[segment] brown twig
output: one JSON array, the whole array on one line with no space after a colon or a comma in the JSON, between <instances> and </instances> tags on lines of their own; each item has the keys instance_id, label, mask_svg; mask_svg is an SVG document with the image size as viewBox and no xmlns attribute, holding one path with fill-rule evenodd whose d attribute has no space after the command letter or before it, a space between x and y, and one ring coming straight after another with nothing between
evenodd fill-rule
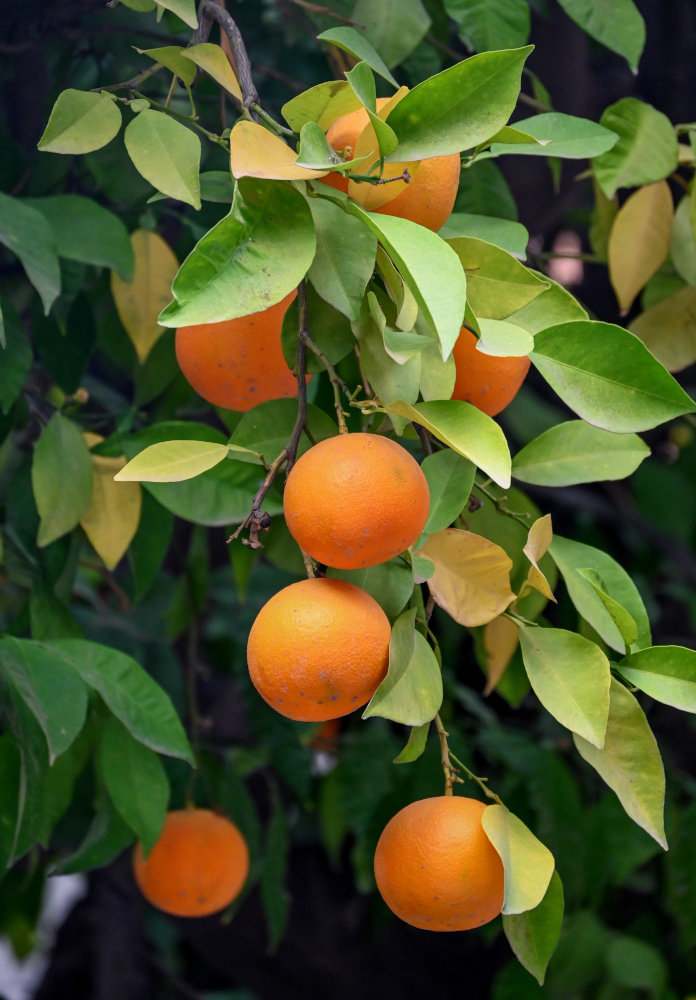
<instances>
[{"instance_id":1,"label":"brown twig","mask_svg":"<svg viewBox=\"0 0 696 1000\"><path fill-rule=\"evenodd\" d=\"M205 42L208 38L212 27L213 20L217 22L225 33L228 39L234 63L234 68L242 93L244 108L249 109L253 105L259 103L259 97L253 82L250 62L242 36L234 20L226 10L215 0L201 0L198 11L199 25L195 37L195 43Z\"/></svg>"},{"instance_id":2,"label":"brown twig","mask_svg":"<svg viewBox=\"0 0 696 1000\"><path fill-rule=\"evenodd\" d=\"M306 328L300 328L300 338L321 362L329 377L333 389L335 406L340 433L348 433L348 428L346 422L346 416L341 401L341 390L350 399L350 393L348 387L338 374L326 356L311 338Z\"/></svg>"}]
</instances>

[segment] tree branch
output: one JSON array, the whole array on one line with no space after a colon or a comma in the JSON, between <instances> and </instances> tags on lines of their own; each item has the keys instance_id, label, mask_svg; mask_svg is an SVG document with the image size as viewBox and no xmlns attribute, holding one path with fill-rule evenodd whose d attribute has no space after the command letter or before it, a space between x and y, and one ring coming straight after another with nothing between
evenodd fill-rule
<instances>
[{"instance_id":1,"label":"tree branch","mask_svg":"<svg viewBox=\"0 0 696 1000\"><path fill-rule=\"evenodd\" d=\"M234 62L234 69L239 82L242 93L244 107L248 109L253 105L259 103L259 97L253 82L251 70L251 65L241 33L232 17L216 0L202 0L198 9L199 25L195 37L195 43L204 42L208 39L213 21L217 22L228 38Z\"/></svg>"}]
</instances>

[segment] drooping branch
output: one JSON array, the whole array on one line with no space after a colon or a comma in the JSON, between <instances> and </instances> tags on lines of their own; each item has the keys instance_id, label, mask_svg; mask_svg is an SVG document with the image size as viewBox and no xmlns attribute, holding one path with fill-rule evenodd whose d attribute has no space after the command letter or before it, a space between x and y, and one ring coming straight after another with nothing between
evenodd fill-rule
<instances>
[{"instance_id":1,"label":"drooping branch","mask_svg":"<svg viewBox=\"0 0 696 1000\"><path fill-rule=\"evenodd\" d=\"M241 33L231 15L215 0L201 0L198 10L199 26L194 40L198 43L207 41L212 27L212 22L216 21L225 33L229 41L233 59L235 72L242 92L244 107L248 109L259 102L259 97L252 79L251 65Z\"/></svg>"}]
</instances>

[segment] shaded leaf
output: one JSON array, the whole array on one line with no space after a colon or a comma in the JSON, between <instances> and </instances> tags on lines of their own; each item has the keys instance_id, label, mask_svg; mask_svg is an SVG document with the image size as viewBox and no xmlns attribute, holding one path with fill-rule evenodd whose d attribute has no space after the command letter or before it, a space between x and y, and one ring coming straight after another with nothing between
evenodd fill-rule
<instances>
[{"instance_id":1,"label":"shaded leaf","mask_svg":"<svg viewBox=\"0 0 696 1000\"><path fill-rule=\"evenodd\" d=\"M627 814L667 851L667 846L663 822L665 783L664 769L658 746L645 716L637 701L621 683L611 678L611 702L604 746L601 750L574 733L574 740L579 753L589 763L616 794Z\"/></svg>"},{"instance_id":2,"label":"shaded leaf","mask_svg":"<svg viewBox=\"0 0 696 1000\"><path fill-rule=\"evenodd\" d=\"M500 615L486 624L483 631L483 651L485 660L486 685L483 693L487 696L496 688L512 659L519 645L519 635L517 626L514 621L504 615Z\"/></svg>"},{"instance_id":3,"label":"shaded leaf","mask_svg":"<svg viewBox=\"0 0 696 1000\"><path fill-rule=\"evenodd\" d=\"M633 71L637 71L638 64L645 42L646 29L643 17L632 0L613 0L610 5L595 2L595 0L558 0L568 15L589 35L611 50L625 57Z\"/></svg>"},{"instance_id":4,"label":"shaded leaf","mask_svg":"<svg viewBox=\"0 0 696 1000\"><path fill-rule=\"evenodd\" d=\"M412 728L406 745L394 759L393 763L409 763L414 761L420 757L424 751L426 746L430 724L429 722L420 726Z\"/></svg>"},{"instance_id":5,"label":"shaded leaf","mask_svg":"<svg viewBox=\"0 0 696 1000\"><path fill-rule=\"evenodd\" d=\"M471 0L445 0L444 5L446 12L457 24L459 37L473 50L479 52L498 49L508 49L523 45L528 41L530 26L530 13L526 0Z\"/></svg>"},{"instance_id":6,"label":"shaded leaf","mask_svg":"<svg viewBox=\"0 0 696 1000\"><path fill-rule=\"evenodd\" d=\"M315 198L309 201L316 234L316 254L308 273L308 277L321 297L350 319L358 319L362 299L368 282L373 273L377 243L376 237L360 221L349 216L333 203L327 200Z\"/></svg>"},{"instance_id":7,"label":"shaded leaf","mask_svg":"<svg viewBox=\"0 0 696 1000\"><path fill-rule=\"evenodd\" d=\"M636 623L629 613L616 601L603 590L603 582L599 574L593 569L578 569L578 573L589 582L597 594L616 625L623 639L627 650L636 640L638 633L638 628Z\"/></svg>"},{"instance_id":8,"label":"shaded leaf","mask_svg":"<svg viewBox=\"0 0 696 1000\"><path fill-rule=\"evenodd\" d=\"M467 275L467 302L477 318L504 319L526 306L549 287L549 282L537 275L510 254L498 247L479 239L458 237L447 241L457 255Z\"/></svg>"},{"instance_id":9,"label":"shaded leaf","mask_svg":"<svg viewBox=\"0 0 696 1000\"><path fill-rule=\"evenodd\" d=\"M77 426L57 411L48 423L35 446L32 464L32 487L37 508L41 519L37 539L38 546L42 548L73 529L77 524L89 505L93 479L92 461L85 442Z\"/></svg>"},{"instance_id":10,"label":"shaded leaf","mask_svg":"<svg viewBox=\"0 0 696 1000\"><path fill-rule=\"evenodd\" d=\"M686 286L658 301L636 317L629 326L630 331L641 340L650 352L671 372L679 372L696 362L696 288Z\"/></svg>"},{"instance_id":11,"label":"shaded leaf","mask_svg":"<svg viewBox=\"0 0 696 1000\"><path fill-rule=\"evenodd\" d=\"M609 236L608 249L609 277L623 314L628 311L638 293L662 265L669 252L673 213L673 204L670 190L666 181L659 182L641 187L630 196L618 211Z\"/></svg>"},{"instance_id":12,"label":"shaded leaf","mask_svg":"<svg viewBox=\"0 0 696 1000\"><path fill-rule=\"evenodd\" d=\"M529 530L528 539L523 549L524 553L532 564L525 584L537 590L550 600L555 601L554 595L544 574L539 567L539 562L546 553L551 543L553 537L551 519L551 515L547 514L536 520Z\"/></svg>"},{"instance_id":13,"label":"shaded leaf","mask_svg":"<svg viewBox=\"0 0 696 1000\"><path fill-rule=\"evenodd\" d=\"M351 16L353 21L361 26L361 32L390 68L403 60L419 43L430 26L430 18L421 0L382 0L378 5L370 0L356 0Z\"/></svg>"},{"instance_id":14,"label":"shaded leaf","mask_svg":"<svg viewBox=\"0 0 696 1000\"><path fill-rule=\"evenodd\" d=\"M136 230L130 237L135 263L132 280L126 282L114 271L111 276L111 290L121 322L133 344L141 362L146 358L163 329L158 322L159 311L169 302L172 282L177 271L178 262L171 248L159 234L146 230Z\"/></svg>"},{"instance_id":15,"label":"shaded leaf","mask_svg":"<svg viewBox=\"0 0 696 1000\"><path fill-rule=\"evenodd\" d=\"M40 212L29 204L0 192L0 242L18 257L29 280L41 297L46 316L61 290L61 275L57 255L57 247L53 229Z\"/></svg>"},{"instance_id":16,"label":"shaded leaf","mask_svg":"<svg viewBox=\"0 0 696 1000\"><path fill-rule=\"evenodd\" d=\"M544 982L547 965L556 948L560 934L564 910L564 899L563 886L557 871L554 871L543 899L536 907L520 914L503 916L503 929L513 951L519 962L536 978L541 986Z\"/></svg>"}]
</instances>

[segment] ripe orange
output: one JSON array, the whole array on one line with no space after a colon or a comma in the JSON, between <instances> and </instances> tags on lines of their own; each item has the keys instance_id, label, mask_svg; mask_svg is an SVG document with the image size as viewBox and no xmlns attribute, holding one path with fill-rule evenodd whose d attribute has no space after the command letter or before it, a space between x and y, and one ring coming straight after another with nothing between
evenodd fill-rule
<instances>
[{"instance_id":1,"label":"ripe orange","mask_svg":"<svg viewBox=\"0 0 696 1000\"><path fill-rule=\"evenodd\" d=\"M186 917L203 917L223 909L239 895L247 876L249 865L247 845L238 828L229 820L206 809L173 810L167 814L161 835L146 860L140 843L136 845L133 858L134 875L140 890L151 904L172 915Z\"/></svg>"},{"instance_id":2,"label":"ripe orange","mask_svg":"<svg viewBox=\"0 0 696 1000\"><path fill-rule=\"evenodd\" d=\"M283 319L288 307L297 294L295 289L279 302L265 310L235 319L216 323L194 325L177 329L175 340L175 350L178 363L186 379L200 396L215 405L238 411L246 411L266 400L295 396L297 391L296 377L288 367L282 352L280 335Z\"/></svg>"},{"instance_id":3,"label":"ripe orange","mask_svg":"<svg viewBox=\"0 0 696 1000\"><path fill-rule=\"evenodd\" d=\"M481 816L485 807L482 802L469 798L443 795L413 802L396 814L383 830L376 848L374 866L377 887L387 905L399 918L416 927L436 931L457 931L478 927L490 921L502 911L504 880L502 860L482 829Z\"/></svg>"},{"instance_id":4,"label":"ripe orange","mask_svg":"<svg viewBox=\"0 0 696 1000\"><path fill-rule=\"evenodd\" d=\"M326 439L313 446L296 462L287 478L284 494L284 513L289 530L302 549L319 562L332 567L347 569L368 567L387 560L402 552L415 542L423 530L429 512L429 487L420 466L402 446L387 437L365 433L351 433Z\"/></svg>"},{"instance_id":5,"label":"ripe orange","mask_svg":"<svg viewBox=\"0 0 696 1000\"><path fill-rule=\"evenodd\" d=\"M411 182L406 185L396 182L379 188L386 195L392 189L395 196L380 206L374 208L364 207L379 213L408 219L437 232L441 228L452 212L458 188L461 166L459 153L420 160ZM365 108L360 108L337 119L328 130L326 136L329 143L336 152L343 152L346 159L350 159L356 148L360 135L369 123L369 118ZM321 180L346 193L349 189L347 178L335 173L329 173ZM362 204L374 187L367 182L356 185L351 193ZM386 164L383 176L395 176L401 173L408 163ZM388 102L390 98L379 98L376 103L378 111ZM355 171L362 172L359 164Z\"/></svg>"},{"instance_id":6,"label":"ripe orange","mask_svg":"<svg viewBox=\"0 0 696 1000\"><path fill-rule=\"evenodd\" d=\"M453 350L456 369L456 377L455 386L451 398L469 402L490 416L495 416L505 408L514 398L526 376L530 366L530 357L500 357L489 355L477 350L477 337L465 327L462 328Z\"/></svg>"},{"instance_id":7,"label":"ripe orange","mask_svg":"<svg viewBox=\"0 0 696 1000\"><path fill-rule=\"evenodd\" d=\"M370 698L386 674L389 654L390 624L380 605L365 591L348 582L326 578L312 578L289 585L274 595L263 607L252 625L248 639L247 656L251 680L262 698L279 713L297 721L322 721L343 716L364 705Z\"/></svg>"}]
</instances>

